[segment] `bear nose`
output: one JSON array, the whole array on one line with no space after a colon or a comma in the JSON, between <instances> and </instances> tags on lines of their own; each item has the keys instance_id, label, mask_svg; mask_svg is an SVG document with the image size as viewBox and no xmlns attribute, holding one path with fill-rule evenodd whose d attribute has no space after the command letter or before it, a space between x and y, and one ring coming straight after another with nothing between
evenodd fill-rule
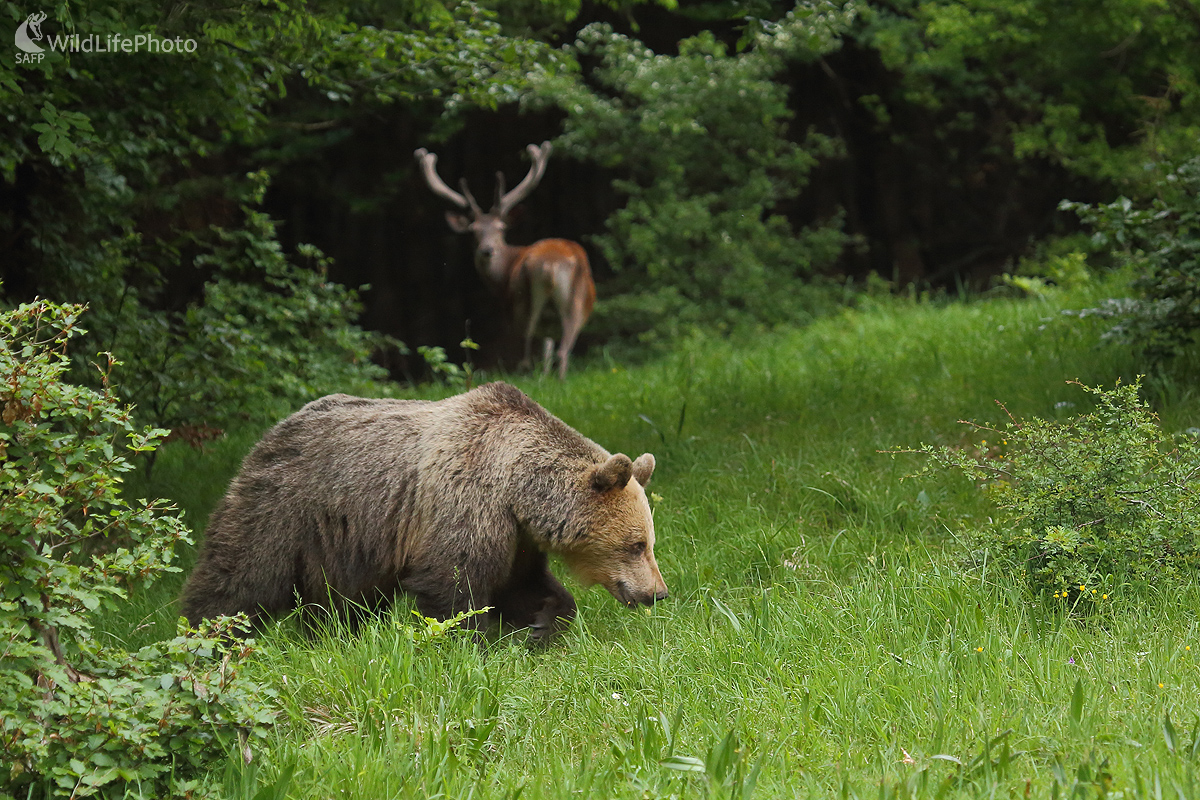
<instances>
[{"instance_id":1,"label":"bear nose","mask_svg":"<svg viewBox=\"0 0 1200 800\"><path fill-rule=\"evenodd\" d=\"M663 590L655 593L653 597L653 602L661 601L666 599L669 595L668 591L664 588Z\"/></svg>"}]
</instances>

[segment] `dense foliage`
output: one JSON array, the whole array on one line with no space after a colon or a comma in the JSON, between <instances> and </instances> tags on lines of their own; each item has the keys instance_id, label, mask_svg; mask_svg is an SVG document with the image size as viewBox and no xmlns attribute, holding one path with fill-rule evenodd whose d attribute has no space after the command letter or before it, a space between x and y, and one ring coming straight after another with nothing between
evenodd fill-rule
<instances>
[{"instance_id":1,"label":"dense foliage","mask_svg":"<svg viewBox=\"0 0 1200 800\"><path fill-rule=\"evenodd\" d=\"M45 50L37 60L16 62L11 52L0 58L0 112L19 133L0 142L0 235L5 243L4 293L14 302L40 296L92 305L92 333L127 362L111 376L146 421L165 426L203 425L274 413L262 400L287 401L378 377L365 361L373 341L354 325L359 308L353 293L326 281L324 257L311 248L300 248L298 261L283 256L274 226L259 210L265 179L256 169L271 156L308 147L310 131L327 129L329 120L312 123L310 113L340 118L390 104L491 105L516 98L515 87L537 60L555 61L543 44L503 36L494 21L474 4L409 3L396 10L382 5L355 8L288 3L178 6L165 15L159 3L126 0L113 4L56 5L43 23ZM70 33L99 40L147 35L192 41L184 52L76 54L48 45ZM0 14L15 29L28 10L5 2ZM95 382L82 353L75 367L75 380ZM290 94L298 99L280 111L276 105Z\"/></svg>"},{"instance_id":2,"label":"dense foliage","mask_svg":"<svg viewBox=\"0 0 1200 800\"><path fill-rule=\"evenodd\" d=\"M97 55L49 51L33 64L0 53L0 111L18 134L0 142L0 225L5 291L10 303L42 296L91 303L100 341L150 343L151 358L133 357L115 377L144 411L171 426L209 422L215 404L180 402L204 376L187 371L242 335L226 325L215 339L194 320L210 301L274 280L227 261L223 237L254 238L260 251L279 239L251 202L245 174L326 159L362 129L398 128L425 143L451 136L468 112L514 105L565 114L559 148L615 181L618 204L597 203L582 227L616 275L602 287L591 337L631 334L660 339L696 325L718 329L807 318L814 307L813 274L868 267L902 283L994 275L1030 241L1068 225L1052 209L1063 196L1092 203L1123 193L1144 208L1165 172L1144 164L1183 163L1195 155L1200 124L1200 18L1188 3L1120 0L1074 5L1051 2L793 2L603 3L484 3L414 0L405 3L192 5L164 8L146 0L113 3L54 6L43 24L49 36L151 34L195 40L195 52ZM276 309L322 306L317 316L347 332L308 349L349 370L374 343L354 333L354 298L313 284L313 291L269 289ZM411 203L412 174L379 154L367 160L392 164L369 199L358 185L345 205ZM383 282L393 280L396 239L373 250L370 269L332 273ZM425 247L411 244L412 271L442 268ZM348 189L335 167L313 202ZM0 13L15 28L29 10L7 2ZM299 254L295 270L320 272L320 256ZM206 350L205 359L161 357L182 350ZM378 134L369 146L392 149L397 137ZM267 358L259 375L291 368ZM559 202L586 206L588 189ZM862 235L861 247L846 248L848 233Z\"/></svg>"},{"instance_id":3,"label":"dense foliage","mask_svg":"<svg viewBox=\"0 0 1200 800\"><path fill-rule=\"evenodd\" d=\"M1164 174L1156 196L1148 205L1138 205L1125 196L1106 204L1063 203L1064 210L1074 211L1093 232L1092 243L1095 250L1112 256L1131 276L1135 296L1109 299L1103 305L1082 311L1081 316L1100 316L1114 321L1104 338L1134 345L1155 363L1180 354L1195 345L1195 334L1200 325L1200 157L1190 159Z\"/></svg>"},{"instance_id":4,"label":"dense foliage","mask_svg":"<svg viewBox=\"0 0 1200 800\"><path fill-rule=\"evenodd\" d=\"M131 653L93 637L96 616L119 608L132 590L140 590L171 571L175 545L191 542L182 521L164 501L132 503L121 494L122 474L132 469L128 456L154 449L166 431L137 428L106 384L108 367L102 369L101 391L65 383L67 340L79 334L80 308L37 302L0 314L0 642L4 652L0 662L0 797L123 795L129 791L157 797L194 790L205 767L251 737L261 737L272 716L267 705L272 691L238 678L239 662L250 649L223 643L230 621L188 637L180 636Z\"/></svg>"},{"instance_id":5,"label":"dense foliage","mask_svg":"<svg viewBox=\"0 0 1200 800\"><path fill-rule=\"evenodd\" d=\"M1200 16L1192 4L1149 0L1102 0L1084 3L938 0L871 3L862 16L866 24L859 35L901 79L893 96L861 99L874 104L886 124L889 107L912 102L936 114L938 138L954 147L961 132L975 128L989 138L987 156L994 161L1010 149L1018 158L1061 164L1080 176L1126 184L1128 191L1153 189L1142 167L1147 160L1195 153L1200 124L1200 55L1194 45L1200 32Z\"/></svg>"},{"instance_id":6,"label":"dense foliage","mask_svg":"<svg viewBox=\"0 0 1200 800\"><path fill-rule=\"evenodd\" d=\"M374 339L354 322L360 306L355 293L327 279L327 262L319 250L303 244L294 259L283 256L273 223L250 203L260 201L266 175L248 175L253 194L241 208L241 223L228 228L217 226L190 236L196 267L211 274L197 298L178 311L155 308L160 297L153 286L140 291L129 284L120 285L120 296L95 296L97 325L109 336L108 346L124 356L113 377L122 397L136 404L140 418L193 440L214 427L274 418L317 396L337 391L370 391L370 381L386 374L368 360ZM116 292L117 283L103 288Z\"/></svg>"},{"instance_id":7,"label":"dense foliage","mask_svg":"<svg viewBox=\"0 0 1200 800\"><path fill-rule=\"evenodd\" d=\"M999 513L973 536L982 549L980 560L1001 569L1009 578L1025 582L1035 595L1074 607L1090 608L1119 591L1128 596L1151 585L1160 590L1193 582L1200 560L1196 531L1200 526L1200 446L1193 437L1166 433L1138 395L1138 383L1108 389L1084 388L1098 399L1094 411L1060 422L1037 418L1011 422L1002 428L973 425L984 437L978 445L965 448L924 448L933 468L959 470L985 487Z\"/></svg>"},{"instance_id":8,"label":"dense foliage","mask_svg":"<svg viewBox=\"0 0 1200 800\"><path fill-rule=\"evenodd\" d=\"M607 300L601 309L614 329L669 338L693 326L724 330L745 322L776 323L801 319L812 303L799 280L832 263L845 243L839 220L797 233L775 207L800 192L812 167L837 150L833 139L811 131L801 144L788 138L786 123L791 116L785 86L773 80L790 59L812 60L834 49L855 14L855 7L825 3L799 8L750 37L747 51L733 55L709 33L680 42L678 56L661 55L604 24L582 30L573 51L580 60L596 63L584 80L571 73L545 76L537 86L538 95L559 105L567 115L562 143L565 150L618 171L617 188L629 199L607 222L607 232L595 241L619 275L624 297Z\"/></svg>"}]
</instances>

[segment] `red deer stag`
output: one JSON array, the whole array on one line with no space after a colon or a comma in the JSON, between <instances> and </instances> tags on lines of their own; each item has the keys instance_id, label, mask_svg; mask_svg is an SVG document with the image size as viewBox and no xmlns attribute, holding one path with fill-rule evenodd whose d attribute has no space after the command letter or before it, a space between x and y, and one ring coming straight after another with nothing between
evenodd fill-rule
<instances>
[{"instance_id":1,"label":"red deer stag","mask_svg":"<svg viewBox=\"0 0 1200 800\"><path fill-rule=\"evenodd\" d=\"M543 177L552 145L548 141L539 146L531 144L526 147L532 158L532 166L525 178L511 191L506 193L503 173L497 172L496 198L491 211L484 213L471 195L465 177L460 182L461 194L449 188L436 172L437 155L422 148L415 151L426 181L433 192L463 209L469 209L471 216L450 211L445 214L450 228L459 233L473 232L477 240L476 266L482 277L502 294L511 305L517 323L524 326L524 364L530 364L532 338L547 301L552 300L562 321L562 336L558 347L559 379L565 378L571 350L594 305L595 288L586 253L577 242L559 238L543 239L526 246L508 245L505 240L508 217L513 208L533 191ZM547 339L545 371L549 372L551 340Z\"/></svg>"}]
</instances>

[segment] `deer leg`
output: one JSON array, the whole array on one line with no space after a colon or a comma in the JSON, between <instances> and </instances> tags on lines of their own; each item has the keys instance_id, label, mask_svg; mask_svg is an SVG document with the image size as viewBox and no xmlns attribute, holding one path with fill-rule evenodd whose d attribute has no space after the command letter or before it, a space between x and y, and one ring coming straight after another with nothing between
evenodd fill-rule
<instances>
[{"instance_id":1,"label":"deer leg","mask_svg":"<svg viewBox=\"0 0 1200 800\"><path fill-rule=\"evenodd\" d=\"M509 322L511 326L507 330L507 336L511 337L514 330L519 330L522 336L526 327L529 313L529 301L527 295L519 295L512 298L511 302ZM527 370L529 366L529 353L525 351L522 359L516 366L517 371Z\"/></svg>"},{"instance_id":2,"label":"deer leg","mask_svg":"<svg viewBox=\"0 0 1200 800\"><path fill-rule=\"evenodd\" d=\"M548 298L548 294L542 286L535 282L530 286L529 315L526 325L524 344L524 358L522 363L527 368L531 368L531 347L532 339Z\"/></svg>"},{"instance_id":3,"label":"deer leg","mask_svg":"<svg viewBox=\"0 0 1200 800\"><path fill-rule=\"evenodd\" d=\"M559 379L564 381L568 369L569 357L588 314L583 305L583 298L573 293L574 284L572 270L567 267L559 270L555 276L555 303L561 319L563 330L562 337L558 347Z\"/></svg>"},{"instance_id":4,"label":"deer leg","mask_svg":"<svg viewBox=\"0 0 1200 800\"><path fill-rule=\"evenodd\" d=\"M569 357L583 324L582 314L572 313L576 309L572 309L562 316L563 328L563 335L558 349L559 371L559 380L565 380L568 368Z\"/></svg>"}]
</instances>

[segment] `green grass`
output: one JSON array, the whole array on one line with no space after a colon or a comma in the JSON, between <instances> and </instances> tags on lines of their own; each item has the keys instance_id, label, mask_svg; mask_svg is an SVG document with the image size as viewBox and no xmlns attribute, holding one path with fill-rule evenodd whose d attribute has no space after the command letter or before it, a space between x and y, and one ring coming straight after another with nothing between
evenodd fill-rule
<instances>
[{"instance_id":1,"label":"green grass","mask_svg":"<svg viewBox=\"0 0 1200 800\"><path fill-rule=\"evenodd\" d=\"M537 652L509 639L482 646L453 635L420 645L405 634L416 623L406 602L360 631L305 639L285 623L264 634L250 669L281 692L282 713L270 743L251 766L213 765L231 797L282 796L351 798L768 797L1091 797L1119 789L1125 797L1198 796L1196 722L1200 704L1200 591L1110 599L1102 613L1080 620L1037 605L991 570L967 566L958 522L982 518L990 509L969 482L903 479L918 463L879 451L968 438L958 419L1000 421L1000 399L1014 415L1059 418L1085 410L1089 396L1065 381L1105 384L1135 378L1134 360L1119 348L1095 348L1095 331L1065 323L1053 303L995 300L962 304L887 302L794 330L736 342L693 340L654 362L630 367L593 354L567 381L514 379L534 399L612 451L656 453L656 554L672 596L648 613L629 613L600 590L577 592L580 619L553 646ZM149 491L176 497L198 529L257 432L245 432L199 454L171 445L160 458ZM124 619L109 621L108 634L134 644L172 632L177 581L134 599ZM1200 407L1187 382L1160 379L1147 385L1169 427L1194 426Z\"/></svg>"}]
</instances>

